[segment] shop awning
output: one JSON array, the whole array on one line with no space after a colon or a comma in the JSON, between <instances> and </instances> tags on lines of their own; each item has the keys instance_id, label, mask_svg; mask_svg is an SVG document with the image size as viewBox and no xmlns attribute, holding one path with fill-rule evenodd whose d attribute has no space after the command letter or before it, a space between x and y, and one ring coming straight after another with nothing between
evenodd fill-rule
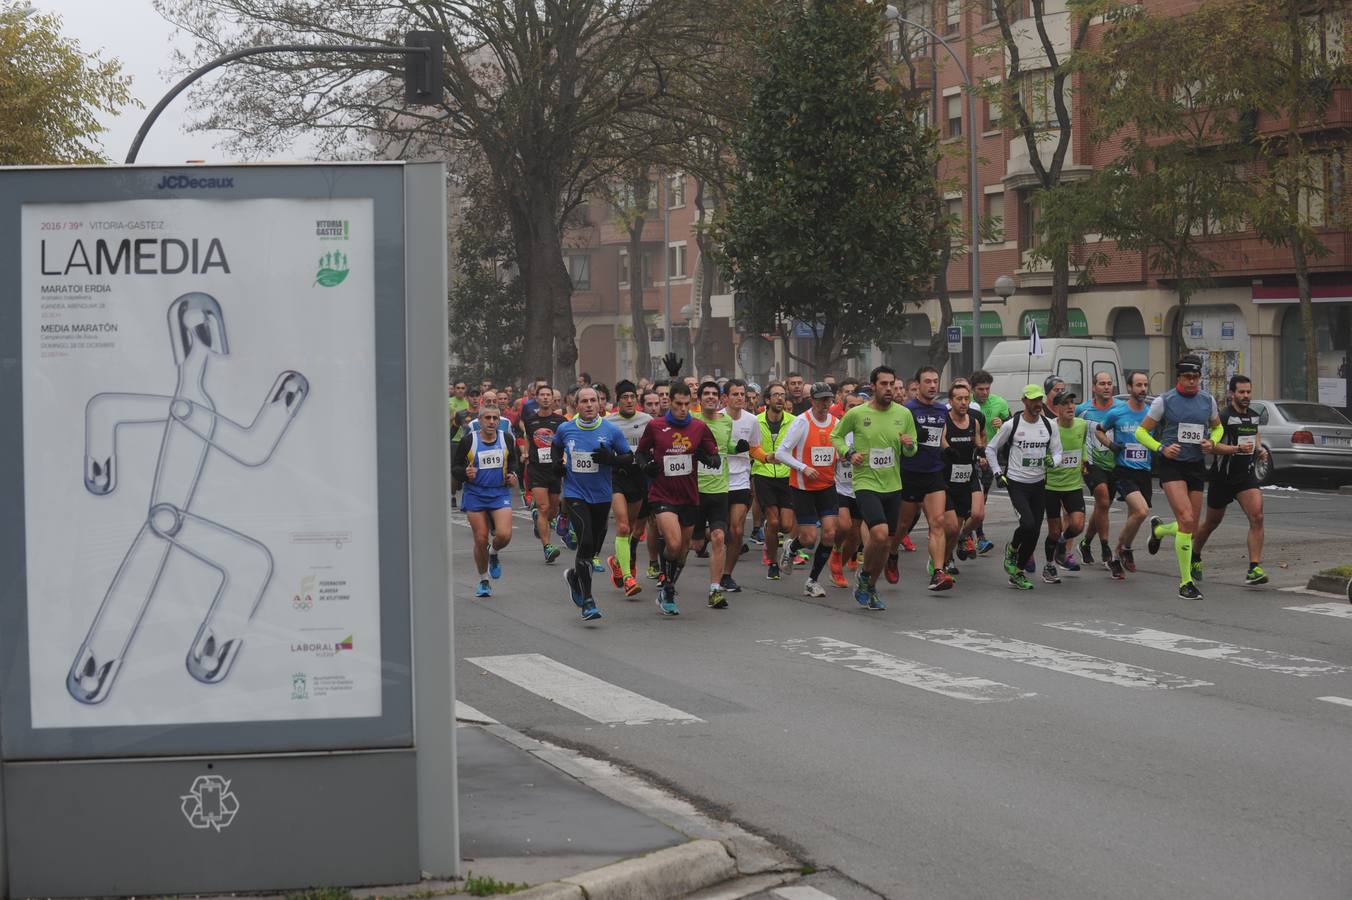
<instances>
[{"instance_id":1,"label":"shop awning","mask_svg":"<svg viewBox=\"0 0 1352 900\"><path fill-rule=\"evenodd\" d=\"M1029 320L1036 321L1040 335L1046 336L1047 326L1049 318L1049 310L1031 310L1024 313L1020 321L1019 337L1027 336L1029 329ZM1086 317L1080 308L1069 308L1067 312L1068 324L1068 337L1084 337L1089 335Z\"/></svg>"},{"instance_id":2,"label":"shop awning","mask_svg":"<svg viewBox=\"0 0 1352 900\"><path fill-rule=\"evenodd\" d=\"M981 314L981 337L1003 337L1003 327L999 314L993 311L983 310ZM952 316L952 324L960 327L964 338L972 337L972 312L954 312Z\"/></svg>"},{"instance_id":3,"label":"shop awning","mask_svg":"<svg viewBox=\"0 0 1352 900\"><path fill-rule=\"evenodd\" d=\"M1252 290L1252 299L1255 304L1289 304L1299 302L1299 292L1296 286L1279 286L1253 285ZM1352 285L1322 285L1311 287L1312 303L1352 303Z\"/></svg>"}]
</instances>

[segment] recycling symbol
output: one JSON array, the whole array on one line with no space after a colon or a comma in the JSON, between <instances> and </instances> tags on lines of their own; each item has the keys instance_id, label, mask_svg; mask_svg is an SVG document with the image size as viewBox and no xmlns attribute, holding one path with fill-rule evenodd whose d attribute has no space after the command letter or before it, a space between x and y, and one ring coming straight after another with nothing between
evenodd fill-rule
<instances>
[{"instance_id":1,"label":"recycling symbol","mask_svg":"<svg viewBox=\"0 0 1352 900\"><path fill-rule=\"evenodd\" d=\"M230 790L230 781L219 775L203 775L196 777L189 794L181 796L181 809L189 823L195 829L213 828L218 832L230 825L239 809L238 799Z\"/></svg>"}]
</instances>

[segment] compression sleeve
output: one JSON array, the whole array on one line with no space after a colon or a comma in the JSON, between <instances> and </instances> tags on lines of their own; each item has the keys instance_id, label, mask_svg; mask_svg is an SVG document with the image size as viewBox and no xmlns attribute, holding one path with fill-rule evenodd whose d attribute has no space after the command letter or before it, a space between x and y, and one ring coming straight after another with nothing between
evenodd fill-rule
<instances>
[{"instance_id":1,"label":"compression sleeve","mask_svg":"<svg viewBox=\"0 0 1352 900\"><path fill-rule=\"evenodd\" d=\"M1134 433L1135 438L1137 442L1145 446L1153 452L1159 452L1161 446L1159 441L1155 439L1153 435L1141 426L1138 426Z\"/></svg>"},{"instance_id":2,"label":"compression sleeve","mask_svg":"<svg viewBox=\"0 0 1352 900\"><path fill-rule=\"evenodd\" d=\"M1211 430L1209 434L1209 437L1213 444L1219 443L1224 434L1224 426L1218 422Z\"/></svg>"}]
</instances>

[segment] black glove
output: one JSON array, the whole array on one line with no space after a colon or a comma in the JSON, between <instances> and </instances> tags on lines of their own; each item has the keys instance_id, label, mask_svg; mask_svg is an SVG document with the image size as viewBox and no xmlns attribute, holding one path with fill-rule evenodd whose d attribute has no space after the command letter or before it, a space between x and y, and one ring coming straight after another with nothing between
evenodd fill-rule
<instances>
[{"instance_id":1,"label":"black glove","mask_svg":"<svg viewBox=\"0 0 1352 900\"><path fill-rule=\"evenodd\" d=\"M750 446L749 442L745 439L738 440L733 449L733 453L740 454L749 452Z\"/></svg>"},{"instance_id":2,"label":"black glove","mask_svg":"<svg viewBox=\"0 0 1352 900\"><path fill-rule=\"evenodd\" d=\"M598 464L610 466L614 463L616 455L612 449L605 445L601 445L593 451L593 458Z\"/></svg>"},{"instance_id":3,"label":"black glove","mask_svg":"<svg viewBox=\"0 0 1352 900\"><path fill-rule=\"evenodd\" d=\"M709 468L721 468L721 460L720 456L717 452L709 453L701 448L697 448L692 454L697 462Z\"/></svg>"},{"instance_id":4,"label":"black glove","mask_svg":"<svg viewBox=\"0 0 1352 900\"><path fill-rule=\"evenodd\" d=\"M1001 472L995 476L995 480L998 485L1004 488L1008 489L1009 483L1005 473Z\"/></svg>"},{"instance_id":5,"label":"black glove","mask_svg":"<svg viewBox=\"0 0 1352 900\"><path fill-rule=\"evenodd\" d=\"M642 466L642 470L645 475L650 478L657 478L661 473L661 465L656 459L652 459Z\"/></svg>"},{"instance_id":6,"label":"black glove","mask_svg":"<svg viewBox=\"0 0 1352 900\"><path fill-rule=\"evenodd\" d=\"M673 352L668 352L662 357L662 361L670 377L675 378L679 373L682 367L684 360Z\"/></svg>"},{"instance_id":7,"label":"black glove","mask_svg":"<svg viewBox=\"0 0 1352 900\"><path fill-rule=\"evenodd\" d=\"M566 474L566 465L562 448L560 446L553 455L552 467L556 477L562 479Z\"/></svg>"}]
</instances>

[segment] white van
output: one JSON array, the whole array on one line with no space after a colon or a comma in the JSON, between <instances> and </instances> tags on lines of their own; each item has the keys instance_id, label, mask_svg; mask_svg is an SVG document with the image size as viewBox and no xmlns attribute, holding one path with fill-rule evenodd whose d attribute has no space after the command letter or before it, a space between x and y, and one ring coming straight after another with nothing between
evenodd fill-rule
<instances>
[{"instance_id":1,"label":"white van","mask_svg":"<svg viewBox=\"0 0 1352 900\"><path fill-rule=\"evenodd\" d=\"M1062 379L1080 401L1088 397L1095 372L1106 371L1112 374L1115 394L1126 392L1117 345L1110 341L1079 338L1048 338L1042 340L1043 356L1029 358L1029 340L1007 340L993 346L983 367L993 375L992 392L1004 398L1014 407L1027 384L1042 385L1045 379L1053 374Z\"/></svg>"}]
</instances>

